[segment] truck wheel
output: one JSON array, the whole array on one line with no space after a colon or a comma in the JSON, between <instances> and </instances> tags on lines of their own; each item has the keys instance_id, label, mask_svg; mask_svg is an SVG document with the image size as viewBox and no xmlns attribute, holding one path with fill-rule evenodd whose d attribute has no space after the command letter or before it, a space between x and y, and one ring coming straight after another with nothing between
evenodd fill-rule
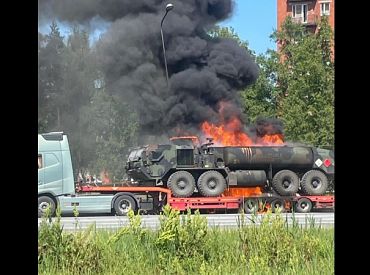
<instances>
[{"instance_id":1,"label":"truck wheel","mask_svg":"<svg viewBox=\"0 0 370 275\"><path fill-rule=\"evenodd\" d=\"M172 192L174 197L188 197L192 195L195 189L195 180L194 178L189 172L185 171L178 171L172 174L171 174L167 182L168 189L169 188Z\"/></svg>"},{"instance_id":2,"label":"truck wheel","mask_svg":"<svg viewBox=\"0 0 370 275\"><path fill-rule=\"evenodd\" d=\"M324 194L327 190L328 186L328 179L326 175L322 172L317 170L310 170L303 175L301 183L301 187L304 194L309 195L320 195Z\"/></svg>"},{"instance_id":3,"label":"truck wheel","mask_svg":"<svg viewBox=\"0 0 370 275\"><path fill-rule=\"evenodd\" d=\"M309 199L305 198L300 198L295 204L295 211L298 213L309 213L311 211L312 207L312 203Z\"/></svg>"},{"instance_id":4,"label":"truck wheel","mask_svg":"<svg viewBox=\"0 0 370 275\"><path fill-rule=\"evenodd\" d=\"M281 170L273 177L272 184L273 189L280 195L283 196L295 195L297 192L299 188L299 179L297 175L297 174L290 170Z\"/></svg>"},{"instance_id":5,"label":"truck wheel","mask_svg":"<svg viewBox=\"0 0 370 275\"><path fill-rule=\"evenodd\" d=\"M271 202L271 209L273 213L275 213L279 211L281 213L285 212L285 205L284 200L280 199L276 199Z\"/></svg>"},{"instance_id":6,"label":"truck wheel","mask_svg":"<svg viewBox=\"0 0 370 275\"><path fill-rule=\"evenodd\" d=\"M209 171L202 173L198 180L198 186L199 192L203 195L207 197L215 197L221 195L224 191L226 187L226 181L222 174L216 171Z\"/></svg>"},{"instance_id":7,"label":"truck wheel","mask_svg":"<svg viewBox=\"0 0 370 275\"><path fill-rule=\"evenodd\" d=\"M38 199L38 216L39 218L45 215L47 208L50 207L50 215L52 218L55 214L56 206L54 200L48 196L40 196Z\"/></svg>"},{"instance_id":8,"label":"truck wheel","mask_svg":"<svg viewBox=\"0 0 370 275\"><path fill-rule=\"evenodd\" d=\"M117 216L126 216L130 210L131 209L134 211L138 210L137 209L135 200L130 196L128 195L121 195L117 197L114 202L114 210Z\"/></svg>"},{"instance_id":9,"label":"truck wheel","mask_svg":"<svg viewBox=\"0 0 370 275\"><path fill-rule=\"evenodd\" d=\"M255 213L258 211L259 207L259 199L249 198L244 200L244 210L246 214L250 214Z\"/></svg>"}]
</instances>

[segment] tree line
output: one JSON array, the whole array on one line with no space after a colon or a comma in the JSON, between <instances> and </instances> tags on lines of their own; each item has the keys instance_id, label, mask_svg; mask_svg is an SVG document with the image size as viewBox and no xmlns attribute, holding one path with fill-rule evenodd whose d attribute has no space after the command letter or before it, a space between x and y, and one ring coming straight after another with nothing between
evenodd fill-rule
<instances>
[{"instance_id":1,"label":"tree line","mask_svg":"<svg viewBox=\"0 0 370 275\"><path fill-rule=\"evenodd\" d=\"M136 141L138 126L138 119L136 114L129 104L118 100L114 95L110 95L104 84L104 75L96 59L96 49L89 44L89 33L75 26L71 30L71 34L65 39L62 35L56 22L52 22L49 33L45 35L39 33L38 55L39 59L38 83L38 133L53 131L64 131L68 136L72 155L73 167L82 171L87 170L92 174L98 174L106 170L111 177L120 180L124 174L124 161L129 147L134 146Z\"/></svg>"}]
</instances>

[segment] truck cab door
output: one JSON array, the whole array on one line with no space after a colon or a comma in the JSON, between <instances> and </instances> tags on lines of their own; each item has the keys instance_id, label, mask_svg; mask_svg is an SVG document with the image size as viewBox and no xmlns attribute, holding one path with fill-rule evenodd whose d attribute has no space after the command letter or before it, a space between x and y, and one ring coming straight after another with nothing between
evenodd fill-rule
<instances>
[{"instance_id":1,"label":"truck cab door","mask_svg":"<svg viewBox=\"0 0 370 275\"><path fill-rule=\"evenodd\" d=\"M43 156L42 154L38 154L38 185L39 187L43 185L44 183L45 185L45 180L44 171L43 166L44 168Z\"/></svg>"},{"instance_id":2,"label":"truck cab door","mask_svg":"<svg viewBox=\"0 0 370 275\"><path fill-rule=\"evenodd\" d=\"M63 193L63 182L64 176L63 178L62 159L61 152L59 151L56 151L52 152L47 152L43 154L44 159L44 163L45 165L43 169L44 171L44 188L56 196L57 196Z\"/></svg>"}]
</instances>

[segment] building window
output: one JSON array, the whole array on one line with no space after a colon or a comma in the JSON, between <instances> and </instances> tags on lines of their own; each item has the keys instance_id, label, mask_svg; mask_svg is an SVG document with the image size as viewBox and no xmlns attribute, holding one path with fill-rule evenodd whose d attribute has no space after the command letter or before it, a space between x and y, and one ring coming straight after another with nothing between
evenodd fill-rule
<instances>
[{"instance_id":1,"label":"building window","mask_svg":"<svg viewBox=\"0 0 370 275\"><path fill-rule=\"evenodd\" d=\"M38 169L41 169L42 167L42 155L38 155Z\"/></svg>"},{"instance_id":2,"label":"building window","mask_svg":"<svg viewBox=\"0 0 370 275\"><path fill-rule=\"evenodd\" d=\"M307 4L294 4L296 5L292 5L292 16L295 20L294 21L298 23L307 23Z\"/></svg>"},{"instance_id":3,"label":"building window","mask_svg":"<svg viewBox=\"0 0 370 275\"><path fill-rule=\"evenodd\" d=\"M321 16L325 16L323 15L329 16L330 14L330 3L326 2L327 3L320 3L320 12Z\"/></svg>"}]
</instances>

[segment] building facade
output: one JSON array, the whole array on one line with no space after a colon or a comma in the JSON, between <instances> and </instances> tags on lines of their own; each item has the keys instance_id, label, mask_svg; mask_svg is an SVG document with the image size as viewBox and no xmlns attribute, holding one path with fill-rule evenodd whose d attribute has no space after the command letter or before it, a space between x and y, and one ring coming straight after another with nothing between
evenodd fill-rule
<instances>
[{"instance_id":1,"label":"building facade","mask_svg":"<svg viewBox=\"0 0 370 275\"><path fill-rule=\"evenodd\" d=\"M308 29L313 32L317 32L317 25L321 17L325 15L329 17L329 23L334 32L334 0L277 0L277 29L280 30L281 25L284 21L287 16L291 16L294 22L303 24Z\"/></svg>"}]
</instances>

